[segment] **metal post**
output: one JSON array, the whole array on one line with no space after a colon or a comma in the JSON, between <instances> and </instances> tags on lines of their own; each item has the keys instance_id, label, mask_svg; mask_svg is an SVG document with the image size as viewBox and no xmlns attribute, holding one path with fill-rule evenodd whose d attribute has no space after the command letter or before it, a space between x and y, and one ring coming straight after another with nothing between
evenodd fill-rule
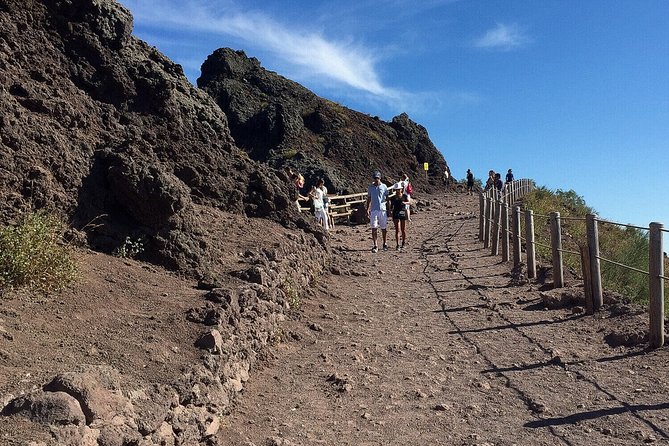
<instances>
[{"instance_id":1,"label":"metal post","mask_svg":"<svg viewBox=\"0 0 669 446\"><path fill-rule=\"evenodd\" d=\"M664 275L664 265L662 232L663 224L654 222L650 223L649 246L649 284L650 296L649 309L650 319L649 342L651 347L655 348L663 346L664 342L664 280L662 276Z\"/></svg>"},{"instance_id":2,"label":"metal post","mask_svg":"<svg viewBox=\"0 0 669 446\"><path fill-rule=\"evenodd\" d=\"M525 210L525 232L526 246L527 268L527 274L528 278L536 278L536 256L535 245L534 222L533 210Z\"/></svg>"},{"instance_id":3,"label":"metal post","mask_svg":"<svg viewBox=\"0 0 669 446\"><path fill-rule=\"evenodd\" d=\"M551 239L553 275L553 284L554 288L560 288L564 286L563 260L562 255L561 227L560 220L560 212L551 212L550 215Z\"/></svg>"},{"instance_id":4,"label":"metal post","mask_svg":"<svg viewBox=\"0 0 669 446\"><path fill-rule=\"evenodd\" d=\"M501 209L501 219L502 227L501 225L502 243L502 261L507 263L510 259L509 250L509 209L508 204L504 203Z\"/></svg>"},{"instance_id":5,"label":"metal post","mask_svg":"<svg viewBox=\"0 0 669 446\"><path fill-rule=\"evenodd\" d=\"M587 238L590 257L591 274L592 286L593 306L594 311L597 311L603 304L602 284L601 277L601 271L599 255L598 230L598 226L595 214L588 214L586 217L586 224Z\"/></svg>"}]
</instances>

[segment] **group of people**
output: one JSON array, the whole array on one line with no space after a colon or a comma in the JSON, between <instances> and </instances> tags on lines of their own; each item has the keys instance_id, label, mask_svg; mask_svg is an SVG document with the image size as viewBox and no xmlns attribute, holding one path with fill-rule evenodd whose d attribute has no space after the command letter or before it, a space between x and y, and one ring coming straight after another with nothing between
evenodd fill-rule
<instances>
[{"instance_id":1,"label":"group of people","mask_svg":"<svg viewBox=\"0 0 669 446\"><path fill-rule=\"evenodd\" d=\"M291 168L287 167L286 172L290 179L292 186L292 199L296 205L299 213L301 210L300 202L305 201L312 200L315 218L318 223L323 227L325 231L328 231L331 225L330 216L328 210L329 201L327 189L322 178L317 179L316 183L312 186L307 195L302 195L301 190L305 184L303 175L293 172Z\"/></svg>"},{"instance_id":2,"label":"group of people","mask_svg":"<svg viewBox=\"0 0 669 446\"><path fill-rule=\"evenodd\" d=\"M372 252L378 252L378 230L381 229L382 237L382 247L383 251L388 251L387 238L388 215L392 218L395 229L396 250L400 251L405 248L406 238L406 222L411 221L410 214L410 202L413 188L406 173L401 175L401 180L389 187L381 181L381 174L378 170L372 174L372 184L368 186L366 206L371 228L373 245Z\"/></svg>"},{"instance_id":3,"label":"group of people","mask_svg":"<svg viewBox=\"0 0 669 446\"><path fill-rule=\"evenodd\" d=\"M501 193L505 191L506 184L514 182L514 177L512 169L508 169L505 179L505 181L502 181L501 174L493 170L489 170L489 173L484 190L487 191L493 189Z\"/></svg>"}]
</instances>

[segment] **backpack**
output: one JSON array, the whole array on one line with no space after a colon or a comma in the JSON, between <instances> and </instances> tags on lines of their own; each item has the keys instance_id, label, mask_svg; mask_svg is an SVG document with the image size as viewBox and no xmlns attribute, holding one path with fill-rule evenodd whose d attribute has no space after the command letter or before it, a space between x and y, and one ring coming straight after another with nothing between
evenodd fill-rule
<instances>
[{"instance_id":1,"label":"backpack","mask_svg":"<svg viewBox=\"0 0 669 446\"><path fill-rule=\"evenodd\" d=\"M413 195L413 188L411 183L408 183L406 187L406 193L409 195Z\"/></svg>"}]
</instances>

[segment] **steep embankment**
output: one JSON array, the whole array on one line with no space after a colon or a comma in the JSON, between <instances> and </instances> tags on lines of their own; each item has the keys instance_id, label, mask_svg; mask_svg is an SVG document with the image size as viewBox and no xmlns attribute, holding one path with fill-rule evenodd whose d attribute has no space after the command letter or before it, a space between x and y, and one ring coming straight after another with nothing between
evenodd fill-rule
<instances>
[{"instance_id":1,"label":"steep embankment","mask_svg":"<svg viewBox=\"0 0 669 446\"><path fill-rule=\"evenodd\" d=\"M307 226L288 204L286 181L250 159L233 144L225 115L208 96L190 85L179 67L156 50L132 36L132 16L114 1L25 1L3 0L0 5L0 221L4 222L30 207L58 209L83 232L91 246L109 252L120 245L127 236L145 236L147 257L173 268L202 272L208 262L205 241L207 231L198 220L194 207L195 203L254 217L266 217L290 225Z\"/></svg>"},{"instance_id":2,"label":"steep embankment","mask_svg":"<svg viewBox=\"0 0 669 446\"><path fill-rule=\"evenodd\" d=\"M435 191L442 186L443 171L449 170L443 156L431 142L426 129L412 121L405 113L397 116L389 123L368 115L360 113L319 97L302 86L262 67L257 59L248 57L242 52L224 48L215 51L204 63L198 85L213 97L228 117L231 132L238 146L246 150L253 159L265 162L274 167L291 166L313 181L317 177L324 178L329 191L358 192L365 189L372 171L379 169L390 182L398 180L401 173L407 173L416 187L425 192ZM429 162L429 181L425 175L422 165Z\"/></svg>"},{"instance_id":3,"label":"steep embankment","mask_svg":"<svg viewBox=\"0 0 669 446\"><path fill-rule=\"evenodd\" d=\"M131 35L132 19L129 12L111 0L0 0L0 224L12 223L27 210L45 208L62 216L74 225L70 236L97 250L109 253L127 238L142 239L144 258L200 280L184 282L151 266L80 251L81 275L77 284L60 295L46 296L2 290L0 314L0 395L2 444L24 444L37 440L59 445L192 444L209 441L255 364L275 337L276 323L297 300L305 287L331 263L321 231L295 212L288 199L286 181L233 145L225 115L209 96L189 85L179 66Z\"/></svg>"}]
</instances>

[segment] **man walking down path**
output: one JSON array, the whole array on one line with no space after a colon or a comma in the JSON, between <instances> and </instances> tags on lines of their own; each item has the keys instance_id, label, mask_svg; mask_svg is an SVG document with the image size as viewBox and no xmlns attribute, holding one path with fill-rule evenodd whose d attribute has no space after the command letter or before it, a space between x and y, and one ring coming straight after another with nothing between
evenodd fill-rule
<instances>
[{"instance_id":1,"label":"man walking down path","mask_svg":"<svg viewBox=\"0 0 669 446\"><path fill-rule=\"evenodd\" d=\"M373 183L368 186L368 193L366 206L372 232L373 247L371 252L378 253L377 237L378 239L378 228L381 228L382 233L383 247L384 252L388 249L387 242L387 212L386 203L388 196L388 189L386 185L381 182L381 174L377 170L373 175Z\"/></svg>"}]
</instances>

